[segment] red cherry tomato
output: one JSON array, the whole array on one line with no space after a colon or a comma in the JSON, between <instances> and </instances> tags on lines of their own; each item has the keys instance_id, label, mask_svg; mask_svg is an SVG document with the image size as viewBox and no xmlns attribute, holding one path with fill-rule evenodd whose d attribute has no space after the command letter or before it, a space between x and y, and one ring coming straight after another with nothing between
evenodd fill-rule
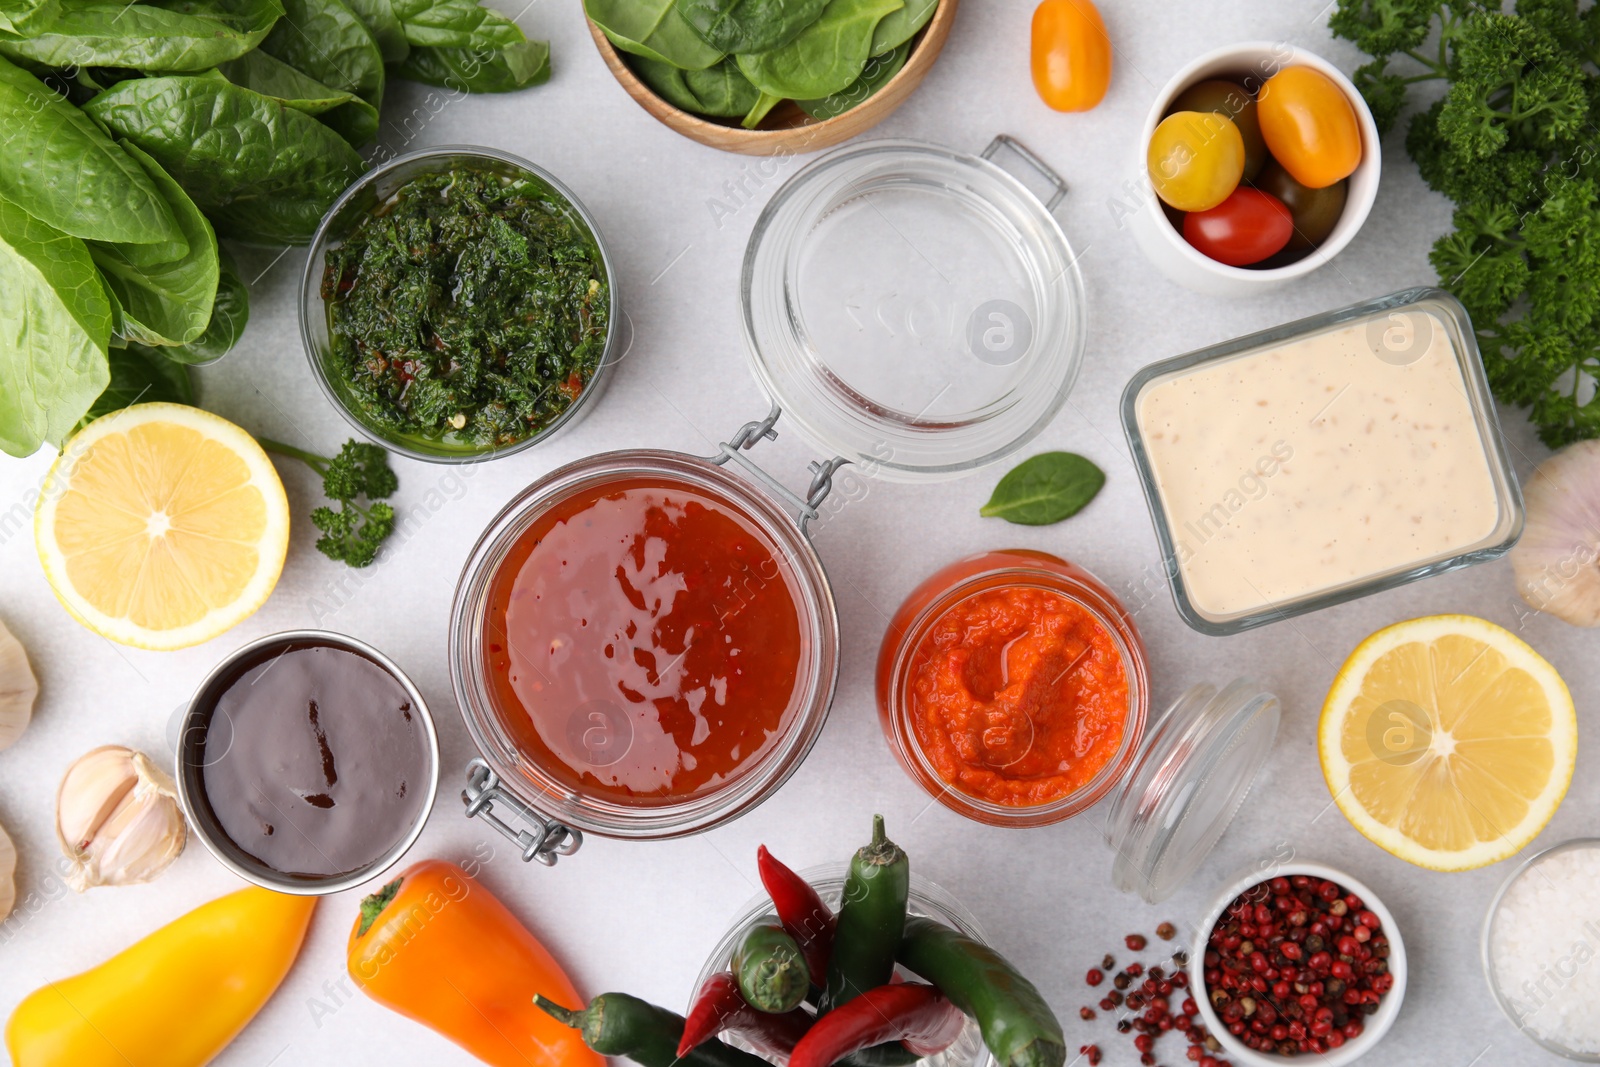
<instances>
[{"instance_id":1,"label":"red cherry tomato","mask_svg":"<svg viewBox=\"0 0 1600 1067\"><path fill-rule=\"evenodd\" d=\"M1246 266L1266 259L1284 248L1293 234L1293 218L1287 206L1275 197L1250 187L1240 187L1213 209L1186 214L1183 225L1184 238L1195 248L1212 259L1233 266Z\"/></svg>"},{"instance_id":2,"label":"red cherry tomato","mask_svg":"<svg viewBox=\"0 0 1600 1067\"><path fill-rule=\"evenodd\" d=\"M1105 26L1092 0L1043 0L1035 10L1032 23L1031 52L1031 71L1036 90L1047 105L1058 111L1077 112L1089 110L1099 104L1108 89L1112 66L1112 48Z\"/></svg>"}]
</instances>

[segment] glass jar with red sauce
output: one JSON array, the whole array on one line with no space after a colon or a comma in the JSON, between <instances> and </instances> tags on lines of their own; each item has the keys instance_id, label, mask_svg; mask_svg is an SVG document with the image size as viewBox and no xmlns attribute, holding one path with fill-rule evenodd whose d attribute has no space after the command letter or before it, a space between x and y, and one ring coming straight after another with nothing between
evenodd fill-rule
<instances>
[{"instance_id":1,"label":"glass jar with red sauce","mask_svg":"<svg viewBox=\"0 0 1600 1067\"><path fill-rule=\"evenodd\" d=\"M878 658L876 682L880 721L892 752L914 781L950 810L990 826L1031 827L1060 822L1106 800L1105 836L1116 852L1113 882L1152 901L1166 899L1210 851L1236 813L1275 739L1280 714L1277 698L1245 679L1221 688L1195 685L1159 716L1150 715L1151 689L1145 645L1130 613L1103 582L1078 565L1040 551L1011 549L983 553L948 564L915 588L890 621Z\"/></svg>"},{"instance_id":2,"label":"glass jar with red sauce","mask_svg":"<svg viewBox=\"0 0 1600 1067\"><path fill-rule=\"evenodd\" d=\"M452 680L470 732L483 757L469 768L468 812L504 824L492 809L520 817L534 832L505 829L523 845L526 858L547 862L575 850L584 831L622 838L666 838L693 833L734 817L768 797L793 773L820 733L834 690L838 666L838 629L834 602L820 561L803 530L774 494L706 459L673 452L638 450L600 454L556 470L528 487L489 526L468 560L452 609Z\"/></svg>"}]
</instances>

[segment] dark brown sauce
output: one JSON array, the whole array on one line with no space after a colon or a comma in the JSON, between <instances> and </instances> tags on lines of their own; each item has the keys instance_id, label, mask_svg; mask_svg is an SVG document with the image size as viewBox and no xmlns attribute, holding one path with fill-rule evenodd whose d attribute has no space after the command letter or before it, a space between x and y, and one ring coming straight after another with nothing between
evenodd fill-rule
<instances>
[{"instance_id":1,"label":"dark brown sauce","mask_svg":"<svg viewBox=\"0 0 1600 1067\"><path fill-rule=\"evenodd\" d=\"M433 769L426 732L414 714L408 691L388 670L364 656L335 646L293 644L240 664L236 675L222 684L207 728L201 774L205 800L225 835L245 853L266 866L285 874L318 877L357 871L379 859L408 834L418 820Z\"/></svg>"}]
</instances>

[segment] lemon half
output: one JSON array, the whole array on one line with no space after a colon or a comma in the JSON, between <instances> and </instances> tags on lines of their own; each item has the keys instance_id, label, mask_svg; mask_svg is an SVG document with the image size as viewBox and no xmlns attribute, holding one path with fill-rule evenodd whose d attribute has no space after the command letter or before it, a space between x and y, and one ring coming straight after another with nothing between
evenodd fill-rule
<instances>
[{"instance_id":1,"label":"lemon half","mask_svg":"<svg viewBox=\"0 0 1600 1067\"><path fill-rule=\"evenodd\" d=\"M1557 809L1571 782L1577 749L1576 715L1570 693L1556 670L1526 643L1496 624L1470 616L1440 615L1399 623L1374 633L1349 655L1325 700L1319 727L1319 753L1325 778L1338 806L1359 832L1394 855L1426 868L1456 872L1491 864L1515 854L1535 838Z\"/></svg>"},{"instance_id":2,"label":"lemon half","mask_svg":"<svg viewBox=\"0 0 1600 1067\"><path fill-rule=\"evenodd\" d=\"M275 587L287 552L290 521L286 494L269 458L249 433L210 412L179 404L149 402L100 417L72 438L49 472L35 515L35 538L45 573L62 605L85 626L119 643L159 650L182 648L216 637L256 611Z\"/></svg>"}]
</instances>

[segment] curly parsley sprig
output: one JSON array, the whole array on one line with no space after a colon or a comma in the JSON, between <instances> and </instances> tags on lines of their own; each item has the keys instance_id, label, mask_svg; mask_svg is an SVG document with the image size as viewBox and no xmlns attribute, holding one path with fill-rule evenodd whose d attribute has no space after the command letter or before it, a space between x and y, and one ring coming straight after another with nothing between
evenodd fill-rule
<instances>
[{"instance_id":1,"label":"curly parsley sprig","mask_svg":"<svg viewBox=\"0 0 1600 1067\"><path fill-rule=\"evenodd\" d=\"M324 494L339 505L338 509L323 505L312 510L311 521L322 533L315 547L331 559L359 568L372 564L382 544L395 527L395 511L381 500L395 493L399 479L389 467L386 450L375 444L347 440L336 457L329 458L262 437L259 442L266 451L305 462L322 477ZM365 507L357 501L366 498Z\"/></svg>"},{"instance_id":2,"label":"curly parsley sprig","mask_svg":"<svg viewBox=\"0 0 1600 1067\"><path fill-rule=\"evenodd\" d=\"M1340 0L1329 28L1375 57L1354 75L1381 129L1394 125L1412 85L1437 79L1447 84L1443 97L1411 119L1405 144L1426 183L1455 201L1454 232L1439 239L1429 256L1443 286L1459 297L1473 318L1490 383L1498 399L1527 408L1541 438L1553 448L1600 432L1600 227L1600 4L1581 9L1578 0L1519 0L1513 13L1504 13L1498 0Z\"/></svg>"}]
</instances>

